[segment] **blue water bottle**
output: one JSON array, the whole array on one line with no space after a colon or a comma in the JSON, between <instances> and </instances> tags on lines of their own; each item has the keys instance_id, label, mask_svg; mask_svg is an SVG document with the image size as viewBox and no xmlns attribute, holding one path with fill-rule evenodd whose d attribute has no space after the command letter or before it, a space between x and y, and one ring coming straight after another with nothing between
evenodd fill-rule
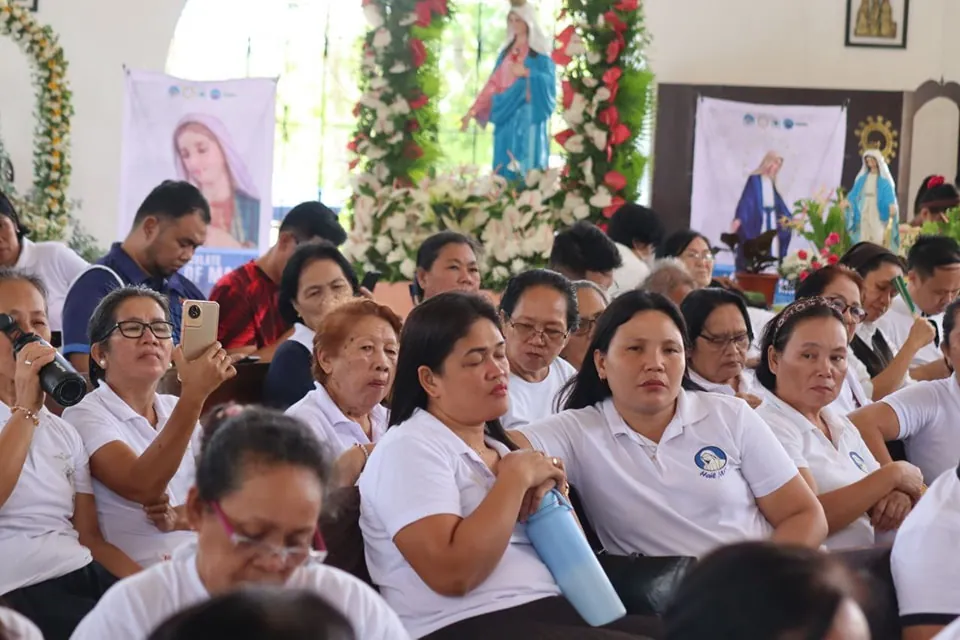
<instances>
[{"instance_id":1,"label":"blue water bottle","mask_svg":"<svg viewBox=\"0 0 960 640\"><path fill-rule=\"evenodd\" d=\"M587 623L595 627L608 624L626 615L626 609L596 557L575 518L572 506L558 491L554 490L545 495L537 512L529 517L526 527L526 533L534 548L557 582L563 594Z\"/></svg>"}]
</instances>

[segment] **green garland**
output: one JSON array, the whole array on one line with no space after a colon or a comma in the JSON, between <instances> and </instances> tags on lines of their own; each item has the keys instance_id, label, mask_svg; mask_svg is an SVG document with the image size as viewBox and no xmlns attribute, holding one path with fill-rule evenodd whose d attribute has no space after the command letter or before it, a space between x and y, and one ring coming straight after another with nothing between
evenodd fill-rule
<instances>
[{"instance_id":1,"label":"green garland","mask_svg":"<svg viewBox=\"0 0 960 640\"><path fill-rule=\"evenodd\" d=\"M21 213L36 239L61 239L70 223L70 203L67 197L71 169L69 160L70 146L70 120L74 113L70 91L65 78L67 63L63 51L53 30L48 26L40 25L33 14L21 5L5 0L0 0L0 36L10 36L31 61L36 95L33 165L34 173L33 188L28 198L15 198Z\"/></svg>"}]
</instances>

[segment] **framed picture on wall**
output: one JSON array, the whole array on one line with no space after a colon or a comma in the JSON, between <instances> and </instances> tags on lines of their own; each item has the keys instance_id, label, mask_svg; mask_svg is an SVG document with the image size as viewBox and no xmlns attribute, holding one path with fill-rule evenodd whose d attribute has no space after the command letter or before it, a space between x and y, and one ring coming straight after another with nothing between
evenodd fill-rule
<instances>
[{"instance_id":1,"label":"framed picture on wall","mask_svg":"<svg viewBox=\"0 0 960 640\"><path fill-rule=\"evenodd\" d=\"M909 12L909 0L847 0L846 30L845 45L851 47L906 48Z\"/></svg>"},{"instance_id":2,"label":"framed picture on wall","mask_svg":"<svg viewBox=\"0 0 960 640\"><path fill-rule=\"evenodd\" d=\"M13 3L21 5L33 12L37 12L39 8L39 0L13 0Z\"/></svg>"}]
</instances>

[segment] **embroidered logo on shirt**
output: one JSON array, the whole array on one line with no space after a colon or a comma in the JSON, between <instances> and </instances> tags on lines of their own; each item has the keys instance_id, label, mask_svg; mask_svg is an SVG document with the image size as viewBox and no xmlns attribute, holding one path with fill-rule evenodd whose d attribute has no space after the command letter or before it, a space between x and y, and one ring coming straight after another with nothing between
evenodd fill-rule
<instances>
[{"instance_id":1,"label":"embroidered logo on shirt","mask_svg":"<svg viewBox=\"0 0 960 640\"><path fill-rule=\"evenodd\" d=\"M723 477L727 463L727 456L723 450L715 446L707 446L698 451L694 458L696 464L701 470L701 476L707 478L718 478Z\"/></svg>"},{"instance_id":2,"label":"embroidered logo on shirt","mask_svg":"<svg viewBox=\"0 0 960 640\"><path fill-rule=\"evenodd\" d=\"M59 453L54 456L62 465L62 468L64 475L71 487L75 489L75 471L70 454L66 453Z\"/></svg>"},{"instance_id":3,"label":"embroidered logo on shirt","mask_svg":"<svg viewBox=\"0 0 960 640\"><path fill-rule=\"evenodd\" d=\"M868 473L868 469L862 456L854 451L849 452L849 456L855 465L864 473Z\"/></svg>"}]
</instances>

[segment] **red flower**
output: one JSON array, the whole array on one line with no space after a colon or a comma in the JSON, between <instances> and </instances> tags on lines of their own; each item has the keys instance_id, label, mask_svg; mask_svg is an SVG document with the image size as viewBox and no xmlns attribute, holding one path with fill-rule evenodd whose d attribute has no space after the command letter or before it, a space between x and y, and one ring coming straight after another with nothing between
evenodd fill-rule
<instances>
[{"instance_id":1,"label":"red flower","mask_svg":"<svg viewBox=\"0 0 960 640\"><path fill-rule=\"evenodd\" d=\"M817 270L821 268L821 263L816 260L815 260L811 262L811 267L815 270Z\"/></svg>"},{"instance_id":2,"label":"red flower","mask_svg":"<svg viewBox=\"0 0 960 640\"><path fill-rule=\"evenodd\" d=\"M828 247L833 246L839 243L840 239L839 235L835 232L831 232L825 240L825 246Z\"/></svg>"},{"instance_id":3,"label":"red flower","mask_svg":"<svg viewBox=\"0 0 960 640\"><path fill-rule=\"evenodd\" d=\"M625 204L625 200L622 197L616 196L612 198L611 205L603 209L602 214L605 218L611 218L614 214L618 210Z\"/></svg>"},{"instance_id":4,"label":"red flower","mask_svg":"<svg viewBox=\"0 0 960 640\"><path fill-rule=\"evenodd\" d=\"M557 66L565 67L572 61L572 57L565 53L565 48L559 48L552 51L551 57L554 62Z\"/></svg>"},{"instance_id":5,"label":"red flower","mask_svg":"<svg viewBox=\"0 0 960 640\"><path fill-rule=\"evenodd\" d=\"M820 255L824 257L825 257L830 254L830 250L826 247L820 249Z\"/></svg>"},{"instance_id":6,"label":"red flower","mask_svg":"<svg viewBox=\"0 0 960 640\"><path fill-rule=\"evenodd\" d=\"M799 279L801 282L805 281L810 274L810 272L806 270L803 271L799 273Z\"/></svg>"},{"instance_id":7,"label":"red flower","mask_svg":"<svg viewBox=\"0 0 960 640\"><path fill-rule=\"evenodd\" d=\"M357 150L358 143L358 139L355 138L349 142L347 146L347 150L351 152L356 152Z\"/></svg>"},{"instance_id":8,"label":"red flower","mask_svg":"<svg viewBox=\"0 0 960 640\"><path fill-rule=\"evenodd\" d=\"M448 0L427 0L432 7L435 12L443 16L447 16L449 12L448 7Z\"/></svg>"},{"instance_id":9,"label":"red flower","mask_svg":"<svg viewBox=\"0 0 960 640\"><path fill-rule=\"evenodd\" d=\"M575 135L575 132L571 129L567 129L556 134L555 134L554 138L561 147L565 145L566 141Z\"/></svg>"},{"instance_id":10,"label":"red flower","mask_svg":"<svg viewBox=\"0 0 960 640\"><path fill-rule=\"evenodd\" d=\"M562 81L562 102L564 109L569 109L572 104L575 93L571 83L567 80Z\"/></svg>"},{"instance_id":11,"label":"red flower","mask_svg":"<svg viewBox=\"0 0 960 640\"><path fill-rule=\"evenodd\" d=\"M556 38L558 46L552 53L551 57L556 64L562 66L567 66L573 58L567 54L566 50L572 38L575 34L575 28L571 25L562 31Z\"/></svg>"},{"instance_id":12,"label":"red flower","mask_svg":"<svg viewBox=\"0 0 960 640\"><path fill-rule=\"evenodd\" d=\"M613 66L607 69L602 76L602 80L605 85L609 87L609 86L617 83L622 76L622 71L620 67Z\"/></svg>"},{"instance_id":13,"label":"red flower","mask_svg":"<svg viewBox=\"0 0 960 640\"><path fill-rule=\"evenodd\" d=\"M834 265L838 263L839 262L839 258L836 254L832 254L828 257L827 261L829 265Z\"/></svg>"},{"instance_id":14,"label":"red flower","mask_svg":"<svg viewBox=\"0 0 960 640\"><path fill-rule=\"evenodd\" d=\"M609 64L613 64L615 60L619 57L625 46L625 42L622 34L618 32L615 39L608 44L606 52L606 62Z\"/></svg>"},{"instance_id":15,"label":"red flower","mask_svg":"<svg viewBox=\"0 0 960 640\"><path fill-rule=\"evenodd\" d=\"M352 171L353 170L357 167L361 159L357 158L351 161L350 161L348 165L348 169Z\"/></svg>"},{"instance_id":16,"label":"red flower","mask_svg":"<svg viewBox=\"0 0 960 640\"><path fill-rule=\"evenodd\" d=\"M619 112L617 108L612 105L600 111L597 117L600 122L612 130L619 122Z\"/></svg>"},{"instance_id":17,"label":"red flower","mask_svg":"<svg viewBox=\"0 0 960 640\"><path fill-rule=\"evenodd\" d=\"M617 33L623 33L627 28L626 23L621 20L618 15L611 10L606 12L604 15L604 19L607 25L608 25Z\"/></svg>"},{"instance_id":18,"label":"red flower","mask_svg":"<svg viewBox=\"0 0 960 640\"><path fill-rule=\"evenodd\" d=\"M604 177L603 182L613 190L618 191L624 189L627 183L625 176L616 171L612 170L607 173ZM618 198L614 198L616 201Z\"/></svg>"},{"instance_id":19,"label":"red flower","mask_svg":"<svg viewBox=\"0 0 960 640\"><path fill-rule=\"evenodd\" d=\"M415 119L407 120L405 127L405 131L409 133L413 133L420 130L420 126L419 121Z\"/></svg>"},{"instance_id":20,"label":"red flower","mask_svg":"<svg viewBox=\"0 0 960 640\"><path fill-rule=\"evenodd\" d=\"M629 139L631 135L629 128L625 125L620 123L611 128L609 139L609 145L614 146L621 145Z\"/></svg>"},{"instance_id":21,"label":"red flower","mask_svg":"<svg viewBox=\"0 0 960 640\"><path fill-rule=\"evenodd\" d=\"M930 189L941 186L945 183L945 177L937 175L929 178L926 185L927 189Z\"/></svg>"},{"instance_id":22,"label":"red flower","mask_svg":"<svg viewBox=\"0 0 960 640\"><path fill-rule=\"evenodd\" d=\"M417 97L409 101L409 105L412 110L417 110L423 108L429 101L428 96L421 91L417 96Z\"/></svg>"},{"instance_id":23,"label":"red flower","mask_svg":"<svg viewBox=\"0 0 960 640\"><path fill-rule=\"evenodd\" d=\"M639 0L622 0L613 6L616 9L623 12L632 12L637 10L639 5Z\"/></svg>"},{"instance_id":24,"label":"red flower","mask_svg":"<svg viewBox=\"0 0 960 640\"><path fill-rule=\"evenodd\" d=\"M414 12L417 17L416 25L422 27L427 27L430 25L432 18L432 8L431 4L425 0L415 3Z\"/></svg>"},{"instance_id":25,"label":"red flower","mask_svg":"<svg viewBox=\"0 0 960 640\"><path fill-rule=\"evenodd\" d=\"M608 228L608 224L606 223L601 223L596 226L603 232L606 233Z\"/></svg>"},{"instance_id":26,"label":"red flower","mask_svg":"<svg viewBox=\"0 0 960 640\"><path fill-rule=\"evenodd\" d=\"M419 68L425 63L427 56L427 51L425 45L420 39L412 38L410 41L410 47L413 61L413 65L415 68Z\"/></svg>"},{"instance_id":27,"label":"red flower","mask_svg":"<svg viewBox=\"0 0 960 640\"><path fill-rule=\"evenodd\" d=\"M799 250L797 253L798 258L801 260L807 260L809 256L808 257L808 253L804 250Z\"/></svg>"},{"instance_id":28,"label":"red flower","mask_svg":"<svg viewBox=\"0 0 960 640\"><path fill-rule=\"evenodd\" d=\"M413 160L419 159L424 153L422 148L414 142L410 140L404 148L403 153L404 157Z\"/></svg>"}]
</instances>

